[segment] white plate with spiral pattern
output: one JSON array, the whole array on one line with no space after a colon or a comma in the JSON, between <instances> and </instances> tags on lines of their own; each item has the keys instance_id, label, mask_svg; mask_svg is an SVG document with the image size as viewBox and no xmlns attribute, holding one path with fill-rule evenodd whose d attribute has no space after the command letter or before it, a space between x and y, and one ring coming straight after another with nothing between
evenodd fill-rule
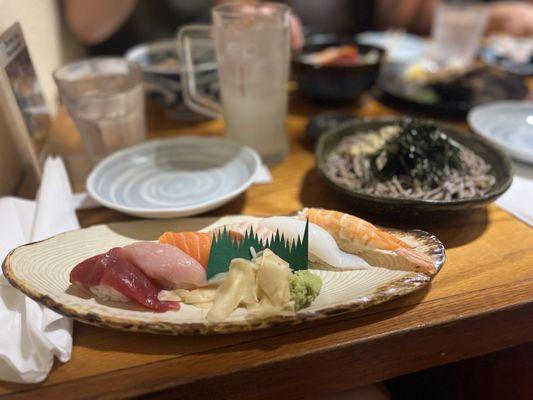
<instances>
[{"instance_id":1,"label":"white plate with spiral pattern","mask_svg":"<svg viewBox=\"0 0 533 400\"><path fill-rule=\"evenodd\" d=\"M169 218L194 215L214 209L228 202L243 192L253 183L255 174L260 167L260 158L254 150L223 138L215 138L182 136L177 138L155 140L117 152L103 160L93 171L87 179L87 190L94 199L106 207L132 215L148 218Z\"/></svg>"},{"instance_id":2,"label":"white plate with spiral pattern","mask_svg":"<svg viewBox=\"0 0 533 400\"><path fill-rule=\"evenodd\" d=\"M529 101L503 101L485 104L475 107L468 113L468 123L473 130L502 148L512 157L518 160L531 164L533 163L533 102Z\"/></svg>"}]
</instances>

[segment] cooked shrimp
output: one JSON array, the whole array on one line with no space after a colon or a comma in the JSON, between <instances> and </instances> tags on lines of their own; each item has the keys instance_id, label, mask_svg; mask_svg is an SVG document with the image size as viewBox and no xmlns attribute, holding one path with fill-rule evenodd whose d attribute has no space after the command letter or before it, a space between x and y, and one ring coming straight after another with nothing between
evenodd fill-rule
<instances>
[{"instance_id":1,"label":"cooked shrimp","mask_svg":"<svg viewBox=\"0 0 533 400\"><path fill-rule=\"evenodd\" d=\"M402 264L417 271L431 274L435 272L434 264L430 257L419 252L411 246L389 233L360 218L347 214L335 211L311 208L305 208L299 214L301 218L308 218L310 222L320 226L330 233L335 239L342 250L349 252L363 254L363 258L367 259L369 255L369 251L382 250L391 252L408 262ZM374 257L378 259L383 259L383 255L375 254Z\"/></svg>"}]
</instances>

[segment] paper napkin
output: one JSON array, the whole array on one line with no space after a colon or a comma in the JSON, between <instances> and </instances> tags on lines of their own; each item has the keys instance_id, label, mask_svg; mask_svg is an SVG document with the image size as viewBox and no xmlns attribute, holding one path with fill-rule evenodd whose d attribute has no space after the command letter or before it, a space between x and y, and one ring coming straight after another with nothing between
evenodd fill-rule
<instances>
[{"instance_id":1,"label":"paper napkin","mask_svg":"<svg viewBox=\"0 0 533 400\"><path fill-rule=\"evenodd\" d=\"M270 171L266 165L265 164L261 164L256 173L254 177L254 184L265 184L272 183L272 177Z\"/></svg>"},{"instance_id":2,"label":"paper napkin","mask_svg":"<svg viewBox=\"0 0 533 400\"><path fill-rule=\"evenodd\" d=\"M495 202L498 206L513 215L527 224L531 227L533 227L533 168L524 164L516 162L513 162L513 168L515 173L512 184L508 191Z\"/></svg>"},{"instance_id":3,"label":"paper napkin","mask_svg":"<svg viewBox=\"0 0 533 400\"><path fill-rule=\"evenodd\" d=\"M72 344L72 321L33 301L11 286L2 274L0 278L0 380L24 383L40 382L46 378L52 367L55 355L62 363L70 359ZM30 242L44 239L62 232L79 228L73 205L72 193L64 165L60 158L48 158L45 163L41 185L35 202L12 197L5 197L0 199L0 255L2 261L12 248Z\"/></svg>"}]
</instances>

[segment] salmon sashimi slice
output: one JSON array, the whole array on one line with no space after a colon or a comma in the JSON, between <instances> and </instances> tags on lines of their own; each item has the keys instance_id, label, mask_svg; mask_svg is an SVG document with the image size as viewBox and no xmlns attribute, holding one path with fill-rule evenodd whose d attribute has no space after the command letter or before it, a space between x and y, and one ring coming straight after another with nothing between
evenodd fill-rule
<instances>
[{"instance_id":1,"label":"salmon sashimi slice","mask_svg":"<svg viewBox=\"0 0 533 400\"><path fill-rule=\"evenodd\" d=\"M299 212L300 218L307 218L310 222L322 227L332 235L342 250L360 255L373 264L373 260L379 262L381 266L389 268L395 264L387 255L392 254L397 258L401 259L397 267L432 274L436 272L434 262L428 255L421 253L411 246L390 233L385 231L362 219L349 214L336 211L312 208L306 208Z\"/></svg>"},{"instance_id":2,"label":"salmon sashimi slice","mask_svg":"<svg viewBox=\"0 0 533 400\"><path fill-rule=\"evenodd\" d=\"M212 238L212 234L203 232L165 232L159 237L158 242L168 244L175 246L196 260L205 268L207 267L211 248Z\"/></svg>"},{"instance_id":3,"label":"salmon sashimi slice","mask_svg":"<svg viewBox=\"0 0 533 400\"><path fill-rule=\"evenodd\" d=\"M161 312L172 310L178 310L180 306L179 302L173 301L159 301L158 296L160 288L153 282L137 267L125 259L121 248L113 248L106 253L92 257L83 261L73 268L70 274L70 282L76 284L84 286L97 296L106 294L105 298L109 298L122 301L128 299L154 311ZM110 298L107 294L111 294Z\"/></svg>"}]
</instances>

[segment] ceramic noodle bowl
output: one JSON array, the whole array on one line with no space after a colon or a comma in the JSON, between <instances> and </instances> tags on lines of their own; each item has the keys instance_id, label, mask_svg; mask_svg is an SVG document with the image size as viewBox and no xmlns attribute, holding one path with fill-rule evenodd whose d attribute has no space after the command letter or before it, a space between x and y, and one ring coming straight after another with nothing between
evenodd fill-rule
<instances>
[{"instance_id":1,"label":"ceramic noodle bowl","mask_svg":"<svg viewBox=\"0 0 533 400\"><path fill-rule=\"evenodd\" d=\"M388 216L407 219L419 217L423 218L450 217L460 211L465 212L485 206L498 198L510 187L512 180L510 161L506 155L488 141L478 136L464 133L449 125L441 124L436 124L437 128L443 132L450 138L472 151L490 165L490 172L495 178L495 183L486 193L467 198L443 200L435 199L419 199L392 197L384 195L370 194L366 193L361 190L350 189L335 182L328 176L326 159L344 137L378 130L383 127L398 123L404 120L394 117L383 117L385 118L361 119L354 119L346 121L321 135L316 146L315 151L318 172L330 186L359 211Z\"/></svg>"}]
</instances>

